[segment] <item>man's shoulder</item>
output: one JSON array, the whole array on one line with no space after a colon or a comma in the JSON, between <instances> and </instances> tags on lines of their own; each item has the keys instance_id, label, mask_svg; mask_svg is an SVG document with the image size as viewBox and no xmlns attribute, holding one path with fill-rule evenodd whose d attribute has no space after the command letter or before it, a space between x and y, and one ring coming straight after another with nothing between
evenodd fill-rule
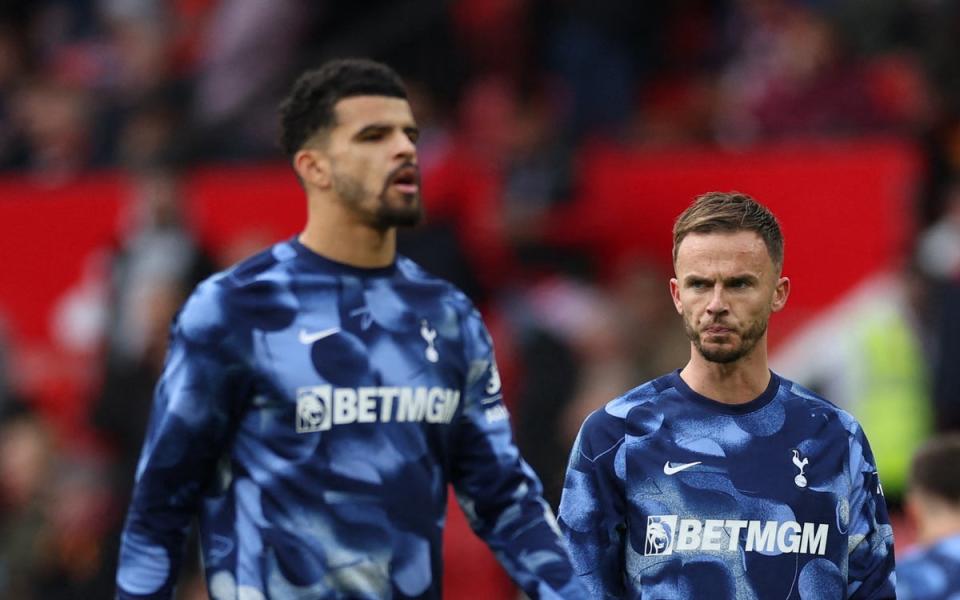
<instances>
[{"instance_id":1,"label":"man's shoulder","mask_svg":"<svg viewBox=\"0 0 960 600\"><path fill-rule=\"evenodd\" d=\"M819 394L798 383L779 375L781 389L784 394L784 402L803 405L807 409L811 410L828 418L836 419L848 433L852 434L861 429L855 417Z\"/></svg>"},{"instance_id":2,"label":"man's shoulder","mask_svg":"<svg viewBox=\"0 0 960 600\"><path fill-rule=\"evenodd\" d=\"M664 393L672 388L671 373L648 381L629 390L607 403L603 409L609 414L617 418L626 419L633 410L639 407L648 407L660 400Z\"/></svg>"},{"instance_id":3,"label":"man's shoulder","mask_svg":"<svg viewBox=\"0 0 960 600\"><path fill-rule=\"evenodd\" d=\"M957 577L957 583L960 583L960 532L956 532L951 536L941 539L918 554L918 562L927 562L934 561L942 564L946 566L951 566Z\"/></svg>"},{"instance_id":4,"label":"man's shoulder","mask_svg":"<svg viewBox=\"0 0 960 600\"><path fill-rule=\"evenodd\" d=\"M652 415L658 413L656 402L665 389L662 377L647 382L634 388L615 398L591 413L583 423L581 436L585 439L590 441L618 439L624 436L628 420L644 419L648 413ZM638 417L638 413L643 413L644 417Z\"/></svg>"},{"instance_id":5,"label":"man's shoulder","mask_svg":"<svg viewBox=\"0 0 960 600\"><path fill-rule=\"evenodd\" d=\"M210 276L198 284L182 307L177 320L181 329L191 337L203 337L212 335L236 318L238 309L254 307L261 311L270 306L269 297L278 295L284 279L290 276L284 269L279 268L281 264L293 258L295 254L288 244L282 242L276 244Z\"/></svg>"},{"instance_id":6,"label":"man's shoulder","mask_svg":"<svg viewBox=\"0 0 960 600\"><path fill-rule=\"evenodd\" d=\"M407 284L421 288L421 292L428 295L451 298L472 306L471 302L465 293L449 281L429 272L412 259L398 254L396 262L398 274L404 279Z\"/></svg>"},{"instance_id":7,"label":"man's shoulder","mask_svg":"<svg viewBox=\"0 0 960 600\"><path fill-rule=\"evenodd\" d=\"M910 594L920 595L929 592L934 597L931 584L942 589L951 589L960 584L960 533L930 546L919 547L907 552L902 558L898 556L896 568L898 593L905 595Z\"/></svg>"},{"instance_id":8,"label":"man's shoulder","mask_svg":"<svg viewBox=\"0 0 960 600\"><path fill-rule=\"evenodd\" d=\"M472 318L478 322L482 321L479 311L473 301L460 289L449 281L430 273L413 260L399 254L396 261L397 269L397 275L401 281L397 284L404 286L408 291L403 295L425 308L428 313L441 308L443 312L454 311L460 319L468 319Z\"/></svg>"}]
</instances>

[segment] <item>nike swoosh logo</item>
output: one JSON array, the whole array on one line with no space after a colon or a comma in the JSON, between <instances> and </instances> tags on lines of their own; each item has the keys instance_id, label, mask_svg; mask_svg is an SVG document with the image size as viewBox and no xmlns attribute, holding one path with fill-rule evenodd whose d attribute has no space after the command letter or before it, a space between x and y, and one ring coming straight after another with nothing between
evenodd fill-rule
<instances>
[{"instance_id":1,"label":"nike swoosh logo","mask_svg":"<svg viewBox=\"0 0 960 600\"><path fill-rule=\"evenodd\" d=\"M701 464L701 461L694 462L674 465L671 465L670 461L668 461L664 464L663 471L666 475L672 475L689 468L697 465Z\"/></svg>"},{"instance_id":2,"label":"nike swoosh logo","mask_svg":"<svg viewBox=\"0 0 960 600\"><path fill-rule=\"evenodd\" d=\"M335 334L341 331L341 327L333 327L316 332L309 333L304 329L300 330L298 338L302 344L310 344Z\"/></svg>"}]
</instances>

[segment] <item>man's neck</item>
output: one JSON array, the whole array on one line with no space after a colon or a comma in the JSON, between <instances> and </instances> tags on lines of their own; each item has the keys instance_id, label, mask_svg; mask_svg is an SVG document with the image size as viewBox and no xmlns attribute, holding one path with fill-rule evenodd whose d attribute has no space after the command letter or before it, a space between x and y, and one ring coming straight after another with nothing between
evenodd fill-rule
<instances>
[{"instance_id":1,"label":"man's neck","mask_svg":"<svg viewBox=\"0 0 960 600\"><path fill-rule=\"evenodd\" d=\"M691 359L681 371L680 376L689 387L698 393L716 401L728 404L743 404L756 399L767 388L771 376L767 361L766 347L764 343L758 342L757 346L748 355L730 363L719 363L707 361L691 343Z\"/></svg>"},{"instance_id":2,"label":"man's neck","mask_svg":"<svg viewBox=\"0 0 960 600\"><path fill-rule=\"evenodd\" d=\"M388 266L394 261L396 254L396 228L382 230L361 222L346 210L340 207L331 207L327 211L310 210L306 226L298 238L303 245L312 251L328 259L348 265L364 268L372 268Z\"/></svg>"}]
</instances>

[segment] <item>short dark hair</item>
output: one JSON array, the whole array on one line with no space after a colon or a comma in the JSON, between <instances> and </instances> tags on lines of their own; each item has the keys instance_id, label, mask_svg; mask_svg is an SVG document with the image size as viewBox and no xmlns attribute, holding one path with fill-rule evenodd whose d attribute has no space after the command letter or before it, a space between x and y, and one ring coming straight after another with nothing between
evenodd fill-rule
<instances>
[{"instance_id":1,"label":"short dark hair","mask_svg":"<svg viewBox=\"0 0 960 600\"><path fill-rule=\"evenodd\" d=\"M331 60L315 70L307 71L298 78L287 97L280 105L281 123L280 145L287 156L291 157L316 133L335 124L334 107L338 101L348 97L367 95L407 98L407 92L400 77L387 65L367 59L350 58Z\"/></svg>"},{"instance_id":2,"label":"short dark hair","mask_svg":"<svg viewBox=\"0 0 960 600\"><path fill-rule=\"evenodd\" d=\"M763 239L771 259L778 270L782 270L784 255L784 242L779 223L771 211L746 194L734 191L728 192L715 192L704 194L696 198L693 202L676 220L673 231L673 260L676 261L678 249L683 239L691 233L754 231Z\"/></svg>"},{"instance_id":3,"label":"short dark hair","mask_svg":"<svg viewBox=\"0 0 960 600\"><path fill-rule=\"evenodd\" d=\"M954 505L960 506L960 479L957 475L957 470L960 463L960 434L952 433L929 439L913 456L909 477L909 488L945 500Z\"/></svg>"}]
</instances>

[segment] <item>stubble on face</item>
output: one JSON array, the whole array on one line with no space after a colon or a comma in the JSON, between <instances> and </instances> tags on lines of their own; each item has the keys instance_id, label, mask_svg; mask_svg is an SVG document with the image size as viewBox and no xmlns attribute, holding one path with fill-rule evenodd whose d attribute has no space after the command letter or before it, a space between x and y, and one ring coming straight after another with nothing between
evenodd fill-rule
<instances>
[{"instance_id":1,"label":"stubble on face","mask_svg":"<svg viewBox=\"0 0 960 600\"><path fill-rule=\"evenodd\" d=\"M757 320L744 330L738 331L739 343L729 347L715 346L705 346L703 339L704 333L697 329L695 325L691 322L692 318L684 314L683 321L686 335L701 356L708 361L721 364L727 364L735 362L751 353L766 332L769 318L765 317ZM725 328L730 326L724 323ZM733 334L725 334L729 336Z\"/></svg>"},{"instance_id":2,"label":"stubble on face","mask_svg":"<svg viewBox=\"0 0 960 600\"><path fill-rule=\"evenodd\" d=\"M373 207L366 207L370 194L361 180L348 174L334 170L332 176L332 184L337 197L352 211L363 218L368 225L377 229L384 230L394 227L406 227L418 225L424 216L419 191L415 194L404 194L399 202L391 202L389 196L392 191L390 187L397 172L404 168L410 168L413 164L405 163L396 168L388 174L380 191L374 200Z\"/></svg>"},{"instance_id":3,"label":"stubble on face","mask_svg":"<svg viewBox=\"0 0 960 600\"><path fill-rule=\"evenodd\" d=\"M779 270L772 263L763 240L755 233L743 231L732 233L692 234L685 238L679 250L677 262L678 276L674 281L678 293L677 308L681 315L685 333L698 354L707 361L720 364L730 364L750 355L763 343L774 304ZM715 301L716 286L722 286L720 304L710 307Z\"/></svg>"}]
</instances>

